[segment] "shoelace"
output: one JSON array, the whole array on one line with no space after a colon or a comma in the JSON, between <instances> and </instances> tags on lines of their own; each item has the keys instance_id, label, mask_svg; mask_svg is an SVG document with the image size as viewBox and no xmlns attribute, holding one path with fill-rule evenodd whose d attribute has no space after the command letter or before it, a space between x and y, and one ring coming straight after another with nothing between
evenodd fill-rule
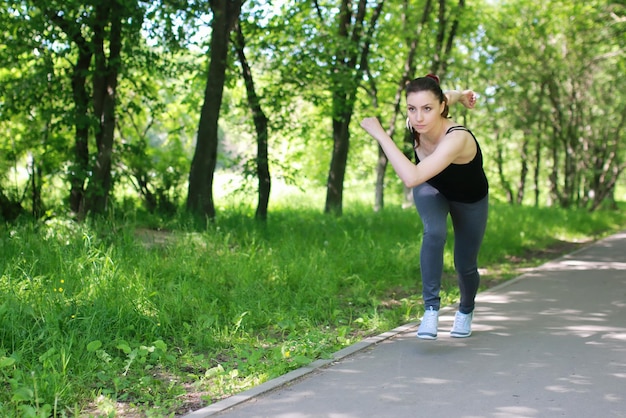
<instances>
[{"instance_id":1,"label":"shoelace","mask_svg":"<svg viewBox=\"0 0 626 418\"><path fill-rule=\"evenodd\" d=\"M453 329L463 329L467 328L467 320L469 317L469 315L462 315L464 314L458 315L457 313L454 320Z\"/></svg>"},{"instance_id":2,"label":"shoelace","mask_svg":"<svg viewBox=\"0 0 626 418\"><path fill-rule=\"evenodd\" d=\"M425 323L424 325L428 327L434 327L437 323L437 319L438 319L436 311L426 311L421 321Z\"/></svg>"}]
</instances>

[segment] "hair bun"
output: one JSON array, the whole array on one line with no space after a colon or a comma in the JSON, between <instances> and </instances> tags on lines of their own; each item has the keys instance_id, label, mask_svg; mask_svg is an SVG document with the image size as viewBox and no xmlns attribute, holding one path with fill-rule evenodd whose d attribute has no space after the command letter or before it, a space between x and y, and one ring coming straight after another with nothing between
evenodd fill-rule
<instances>
[{"instance_id":1,"label":"hair bun","mask_svg":"<svg viewBox=\"0 0 626 418\"><path fill-rule=\"evenodd\" d=\"M429 78L430 78L436 81L438 85L439 83L440 85L440 80L438 76L434 74L430 73L425 76Z\"/></svg>"}]
</instances>

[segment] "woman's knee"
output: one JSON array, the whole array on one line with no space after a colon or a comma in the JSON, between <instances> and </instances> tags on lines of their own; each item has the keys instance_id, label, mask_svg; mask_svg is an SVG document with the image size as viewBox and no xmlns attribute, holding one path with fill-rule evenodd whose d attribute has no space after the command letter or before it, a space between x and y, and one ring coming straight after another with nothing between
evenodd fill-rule
<instances>
[{"instance_id":1,"label":"woman's knee","mask_svg":"<svg viewBox=\"0 0 626 418\"><path fill-rule=\"evenodd\" d=\"M472 278L478 275L478 269L476 264L472 264L462 265L455 264L455 269L459 277L464 278Z\"/></svg>"},{"instance_id":2,"label":"woman's knee","mask_svg":"<svg viewBox=\"0 0 626 418\"><path fill-rule=\"evenodd\" d=\"M447 237L447 226L446 222L433 222L423 221L424 226L423 237L424 241L429 241L435 243L445 244Z\"/></svg>"}]
</instances>

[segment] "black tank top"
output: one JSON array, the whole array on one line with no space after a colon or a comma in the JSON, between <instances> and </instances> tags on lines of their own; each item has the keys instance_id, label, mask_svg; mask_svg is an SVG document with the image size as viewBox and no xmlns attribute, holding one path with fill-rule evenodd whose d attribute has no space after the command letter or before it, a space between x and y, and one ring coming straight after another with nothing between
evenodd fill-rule
<instances>
[{"instance_id":1,"label":"black tank top","mask_svg":"<svg viewBox=\"0 0 626 418\"><path fill-rule=\"evenodd\" d=\"M477 151L473 160L465 164L451 164L440 173L429 180L427 182L434 187L449 200L466 203L474 203L484 198L488 193L488 182L483 167L483 159L480 147L473 133L468 129L462 126L454 126L449 128L446 134L458 130L468 131L476 143ZM415 151L415 157L418 164L420 161Z\"/></svg>"}]
</instances>

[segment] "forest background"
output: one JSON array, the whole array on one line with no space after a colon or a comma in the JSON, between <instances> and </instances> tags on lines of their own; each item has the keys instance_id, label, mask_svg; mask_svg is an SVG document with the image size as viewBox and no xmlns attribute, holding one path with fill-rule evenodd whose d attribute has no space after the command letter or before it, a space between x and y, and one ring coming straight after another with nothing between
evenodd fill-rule
<instances>
[{"instance_id":1,"label":"forest background","mask_svg":"<svg viewBox=\"0 0 626 418\"><path fill-rule=\"evenodd\" d=\"M225 354L247 325L276 322L273 338L295 336L302 323L284 318L250 319L249 310L221 308L215 295L208 302L216 311L192 313L190 301L177 299L180 322L168 319L170 328L199 326L213 337L165 338L159 328L165 311L150 295L127 295L136 309L101 307L112 316L109 342L93 331L75 344L100 362L87 374L88 359L81 359L85 391L80 398L67 370L82 355L42 338L52 322L40 307L73 318L82 309L83 319L97 314L79 306L103 291L102 276L122 277L124 249L148 257L131 240L150 232L149 245L159 244L158 256L180 262L178 274L193 276L207 268L224 288L216 259L232 252L251 258L267 251L255 233L317 239L315 245L330 245L312 229L302 237L296 225L311 223L344 235L347 246L357 234L372 239L362 224L392 231L388 223L416 224L415 216L405 218L406 194L377 145L357 126L361 117L377 115L389 133L410 154L404 124L403 86L409 79L432 72L441 77L443 89L474 89L478 94L477 109L452 108L452 118L470 127L481 143L490 184L495 225L503 229L508 215L519 230L507 237L493 233L487 260L530 250L533 245L551 246L555 239L589 237L624 226L619 204L626 199L626 93L626 3L622 0L560 1L370 0L288 1L198 0L4 1L0 4L0 208L4 221L2 287L11 296L0 308L3 327L0 368L6 379L7 397L0 399L0 410L35 416L76 414L103 399L180 411L180 384L167 386L154 373L148 383L144 367L166 369L165 364L185 362L202 385L222 388L215 393L197 389L207 402L274 375L259 365L289 359L291 368L320 356L324 350L352 341L355 324L368 322L362 333L373 332L414 317L420 310L410 298L400 304L405 314L375 326L361 315L348 319L338 313L346 306L336 305L333 339L294 358L285 343L274 342L243 352ZM179 247L192 243L215 257L201 266ZM566 232L546 228L534 235L533 222L565 223ZM134 333L122 334L114 325L139 315ZM345 279L364 292L365 280L350 266ZM283 266L270 271L246 270L252 282L262 274L276 278ZM291 242L292 257L306 255L311 247ZM117 284L136 290L137 271ZM308 266L332 265L331 260L310 256ZM60 338L75 327L75 321L54 329ZM397 273L415 281L417 271ZM16 329L25 314L32 323ZM171 353L173 343L182 352L194 357ZM245 357L248 369L233 364ZM510 248L504 245L511 236L518 239ZM135 381L130 372L140 364ZM36 378L25 370L40 370ZM100 384L89 381L92 371ZM373 247L356 247L370 253Z\"/></svg>"}]
</instances>

